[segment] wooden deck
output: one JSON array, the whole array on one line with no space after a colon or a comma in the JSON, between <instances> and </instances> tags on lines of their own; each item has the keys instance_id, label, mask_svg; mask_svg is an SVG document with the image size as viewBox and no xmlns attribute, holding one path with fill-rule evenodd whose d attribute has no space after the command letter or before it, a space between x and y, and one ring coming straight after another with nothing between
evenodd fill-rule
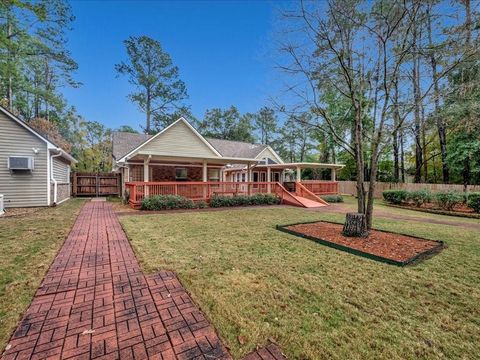
<instances>
[{"instance_id":1,"label":"wooden deck","mask_svg":"<svg viewBox=\"0 0 480 360\"><path fill-rule=\"evenodd\" d=\"M317 196L319 195L330 194L334 194L338 193L338 183L334 182L302 182L297 188L300 193L288 191L281 183L275 182L127 182L126 187L129 194L128 200L130 205L135 208L139 208L144 198L159 195L179 195L195 201L203 200L208 202L213 196L218 195L234 196L239 195L252 195L260 193L265 194L269 193L274 194L280 197L283 203L301 206L294 196L301 196L320 203L327 204Z\"/></svg>"}]
</instances>

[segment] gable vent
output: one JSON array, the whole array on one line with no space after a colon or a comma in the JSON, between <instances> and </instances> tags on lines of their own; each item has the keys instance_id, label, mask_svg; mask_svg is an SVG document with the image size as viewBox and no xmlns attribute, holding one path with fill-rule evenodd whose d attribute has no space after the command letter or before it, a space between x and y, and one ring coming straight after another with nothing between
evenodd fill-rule
<instances>
[{"instance_id":1,"label":"gable vent","mask_svg":"<svg viewBox=\"0 0 480 360\"><path fill-rule=\"evenodd\" d=\"M30 170L30 171L34 169L34 161L33 157L27 156L10 156L8 159L8 168L11 170Z\"/></svg>"}]
</instances>

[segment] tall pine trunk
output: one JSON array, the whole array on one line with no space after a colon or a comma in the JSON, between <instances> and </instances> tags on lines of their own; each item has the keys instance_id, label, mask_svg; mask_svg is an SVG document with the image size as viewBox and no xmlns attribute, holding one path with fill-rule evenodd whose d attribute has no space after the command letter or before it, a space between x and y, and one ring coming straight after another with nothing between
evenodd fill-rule
<instances>
[{"instance_id":1,"label":"tall pine trunk","mask_svg":"<svg viewBox=\"0 0 480 360\"><path fill-rule=\"evenodd\" d=\"M429 44L431 49L429 54L432 78L433 86L434 108L434 115L438 134L442 165L442 173L443 183L449 183L449 169L447 159L446 125L443 117L439 114L440 104L440 93L438 81L437 59L435 51L433 51L434 46L432 32L432 22L431 5L429 5L426 10L427 18L427 28Z\"/></svg>"},{"instance_id":2,"label":"tall pine trunk","mask_svg":"<svg viewBox=\"0 0 480 360\"><path fill-rule=\"evenodd\" d=\"M413 54L412 81L414 101L414 128L415 150L415 175L414 179L415 183L420 183L422 175L423 155L422 147L421 128L420 101L419 69L419 62L417 50L417 44L418 38L416 25L414 23L413 36Z\"/></svg>"}]
</instances>

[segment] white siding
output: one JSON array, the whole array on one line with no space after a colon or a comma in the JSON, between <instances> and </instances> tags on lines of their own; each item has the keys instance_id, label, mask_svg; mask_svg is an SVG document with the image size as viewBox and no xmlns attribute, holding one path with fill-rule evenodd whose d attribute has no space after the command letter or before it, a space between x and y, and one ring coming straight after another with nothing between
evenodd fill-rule
<instances>
[{"instance_id":1,"label":"white siding","mask_svg":"<svg viewBox=\"0 0 480 360\"><path fill-rule=\"evenodd\" d=\"M196 157L206 156L207 157L219 157L187 126L184 122L180 121L171 127L154 139L140 149L139 152L148 154L157 155L173 156Z\"/></svg>"},{"instance_id":2,"label":"white siding","mask_svg":"<svg viewBox=\"0 0 480 360\"><path fill-rule=\"evenodd\" d=\"M0 194L4 194L5 198L5 207L47 206L47 185L48 181L47 162L47 144L22 126L2 113L0 113ZM34 170L30 172L11 172L8 168L8 157L17 155L20 156L33 156L34 160ZM33 148L38 149L38 154L34 153Z\"/></svg>"},{"instance_id":3,"label":"white siding","mask_svg":"<svg viewBox=\"0 0 480 360\"><path fill-rule=\"evenodd\" d=\"M59 157L55 157L51 160L53 160L53 178L59 183L69 183L69 165L61 159Z\"/></svg>"},{"instance_id":4,"label":"white siding","mask_svg":"<svg viewBox=\"0 0 480 360\"><path fill-rule=\"evenodd\" d=\"M266 158L266 157L271 159L277 162L278 163L283 163L283 160L277 156L267 147L255 158L260 160Z\"/></svg>"}]
</instances>

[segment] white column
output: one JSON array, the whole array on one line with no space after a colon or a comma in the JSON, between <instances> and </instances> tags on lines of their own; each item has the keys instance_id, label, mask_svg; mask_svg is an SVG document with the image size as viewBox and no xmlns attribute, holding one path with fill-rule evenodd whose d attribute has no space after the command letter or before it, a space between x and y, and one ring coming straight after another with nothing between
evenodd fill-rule
<instances>
[{"instance_id":1,"label":"white column","mask_svg":"<svg viewBox=\"0 0 480 360\"><path fill-rule=\"evenodd\" d=\"M336 181L336 169L332 168L331 171L331 181Z\"/></svg>"},{"instance_id":2,"label":"white column","mask_svg":"<svg viewBox=\"0 0 480 360\"><path fill-rule=\"evenodd\" d=\"M149 163L150 157L146 159L144 159L144 182L149 182ZM149 196L149 188L146 184L144 187L144 196L147 197Z\"/></svg>"},{"instance_id":3,"label":"white column","mask_svg":"<svg viewBox=\"0 0 480 360\"><path fill-rule=\"evenodd\" d=\"M203 182L207 182L208 180L208 176L207 163L204 159L203 163L202 176L202 180Z\"/></svg>"},{"instance_id":4,"label":"white column","mask_svg":"<svg viewBox=\"0 0 480 360\"><path fill-rule=\"evenodd\" d=\"M270 193L271 193L271 168L269 167L267 167L267 183L268 181L267 188L267 192Z\"/></svg>"},{"instance_id":5,"label":"white column","mask_svg":"<svg viewBox=\"0 0 480 360\"><path fill-rule=\"evenodd\" d=\"M144 162L144 182L148 182L149 180L149 159L145 159Z\"/></svg>"},{"instance_id":6,"label":"white column","mask_svg":"<svg viewBox=\"0 0 480 360\"><path fill-rule=\"evenodd\" d=\"M296 168L296 180L297 182L301 182L301 169L298 165Z\"/></svg>"}]
</instances>

